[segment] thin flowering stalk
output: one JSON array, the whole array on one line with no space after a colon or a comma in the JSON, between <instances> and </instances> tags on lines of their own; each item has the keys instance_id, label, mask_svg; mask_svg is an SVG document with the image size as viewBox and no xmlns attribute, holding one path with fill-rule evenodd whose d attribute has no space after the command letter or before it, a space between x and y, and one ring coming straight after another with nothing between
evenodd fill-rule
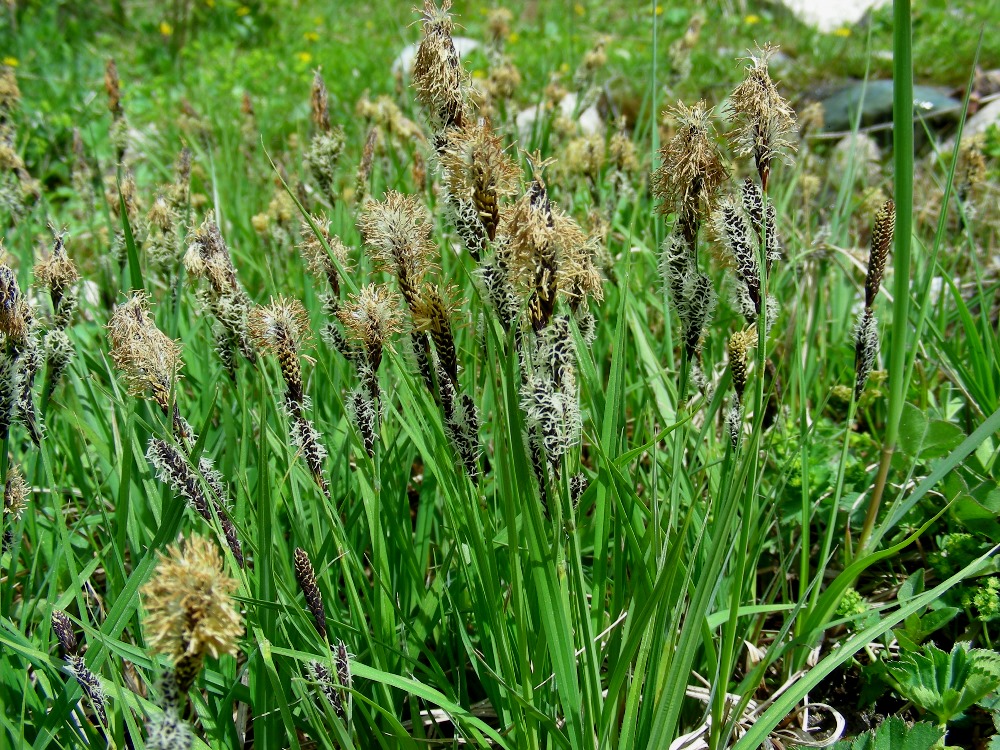
<instances>
[{"instance_id":1,"label":"thin flowering stalk","mask_svg":"<svg viewBox=\"0 0 1000 750\"><path fill-rule=\"evenodd\" d=\"M253 364L256 360L256 353L248 328L247 318L252 307L252 302L237 277L231 253L221 234L219 227L212 219L206 219L199 229L195 231L184 259L185 266L193 280L204 279L207 283L197 291L199 300L217 320L216 336L219 354L231 378L235 379L237 352Z\"/></svg>"},{"instance_id":2,"label":"thin flowering stalk","mask_svg":"<svg viewBox=\"0 0 1000 750\"><path fill-rule=\"evenodd\" d=\"M66 231L58 232L52 227L54 243L50 254L36 263L34 273L35 281L48 288L52 305L52 323L44 338L44 346L46 366L45 382L42 394L43 414L49 398L59 382L74 354L74 347L67 334L67 330L72 323L78 304L78 292L77 285L80 275L73 260L68 256L65 246Z\"/></svg>"},{"instance_id":3,"label":"thin flowering stalk","mask_svg":"<svg viewBox=\"0 0 1000 750\"><path fill-rule=\"evenodd\" d=\"M305 154L305 161L318 186L332 207L336 201L335 183L337 166L344 149L345 141L343 130L331 126L328 101L328 91L321 73L318 69L314 76L311 92L311 103L312 117L316 131Z\"/></svg>"},{"instance_id":4,"label":"thin flowering stalk","mask_svg":"<svg viewBox=\"0 0 1000 750\"><path fill-rule=\"evenodd\" d=\"M301 303L297 300L280 297L268 305L254 308L249 317L250 334L259 348L276 354L286 388L284 404L290 420L289 442L300 450L314 480L322 492L329 497L328 485L324 476L323 465L327 452L314 425L305 415L307 404L304 387L299 351L307 341L309 332L308 315Z\"/></svg>"},{"instance_id":5,"label":"thin flowering stalk","mask_svg":"<svg viewBox=\"0 0 1000 750\"><path fill-rule=\"evenodd\" d=\"M374 456L375 446L378 439L381 414L381 394L378 379L378 371L382 361L384 347L388 345L392 336L401 330L402 316L399 310L399 297L384 285L368 284L349 297L347 302L338 310L338 317L346 332L348 345L356 348L362 355L352 358L361 382L360 387L348 395L348 405L369 456Z\"/></svg>"}]
</instances>

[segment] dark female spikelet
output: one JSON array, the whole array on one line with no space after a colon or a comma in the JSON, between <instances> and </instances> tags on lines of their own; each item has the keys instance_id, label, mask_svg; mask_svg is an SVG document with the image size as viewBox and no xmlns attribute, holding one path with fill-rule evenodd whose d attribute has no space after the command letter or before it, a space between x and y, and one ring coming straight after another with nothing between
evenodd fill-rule
<instances>
[{"instance_id":1,"label":"dark female spikelet","mask_svg":"<svg viewBox=\"0 0 1000 750\"><path fill-rule=\"evenodd\" d=\"M877 214L873 228L865 287L865 304L854 333L855 349L855 398L860 399L868 379L877 359L879 347L878 323L874 310L874 303L880 288L889 252L893 243L895 216L895 205L890 199L881 208Z\"/></svg>"},{"instance_id":2,"label":"dark female spikelet","mask_svg":"<svg viewBox=\"0 0 1000 750\"><path fill-rule=\"evenodd\" d=\"M741 205L734 198L728 198L720 206L715 215L715 229L726 251L727 258L731 265L737 282L736 293L738 307L748 322L753 323L761 311L761 297L760 274L755 245L748 218Z\"/></svg>"},{"instance_id":3,"label":"dark female spikelet","mask_svg":"<svg viewBox=\"0 0 1000 750\"><path fill-rule=\"evenodd\" d=\"M155 437L150 439L146 455L147 460L157 473L157 477L182 498L210 525L213 521L213 512L218 519L224 535L238 565L242 568L245 563L241 545L235 526L223 504L224 496L220 477L203 458L198 468L211 491L211 495L205 492L197 474L179 448L167 441Z\"/></svg>"},{"instance_id":4,"label":"dark female spikelet","mask_svg":"<svg viewBox=\"0 0 1000 750\"><path fill-rule=\"evenodd\" d=\"M327 88L321 73L318 69L314 76L311 94L311 107L313 120L316 130L310 142L310 146L305 155L305 161L317 184L331 205L335 203L335 184L336 169L344 147L345 141L343 131L339 128L332 127L330 120Z\"/></svg>"},{"instance_id":5,"label":"dark female spikelet","mask_svg":"<svg viewBox=\"0 0 1000 750\"><path fill-rule=\"evenodd\" d=\"M308 555L304 549L296 548L293 555L294 569L296 579L305 598L307 607L312 615L315 627L321 638L327 638L326 612L321 592L318 586L314 569Z\"/></svg>"},{"instance_id":6,"label":"dark female spikelet","mask_svg":"<svg viewBox=\"0 0 1000 750\"><path fill-rule=\"evenodd\" d=\"M42 440L31 389L37 372L41 364L41 353L38 341L38 327L32 307L21 293L15 273L11 267L4 262L0 264L0 335L3 344L0 353L0 439L6 439L13 421L18 420L26 426L33 441L37 445ZM4 252L0 245L0 256Z\"/></svg>"},{"instance_id":7,"label":"dark female spikelet","mask_svg":"<svg viewBox=\"0 0 1000 750\"><path fill-rule=\"evenodd\" d=\"M80 649L73 624L67 615L62 610L53 610L51 617L51 627L59 643L59 648L68 672L74 677L89 700L101 725L107 726L106 700L100 680L86 664Z\"/></svg>"}]
</instances>

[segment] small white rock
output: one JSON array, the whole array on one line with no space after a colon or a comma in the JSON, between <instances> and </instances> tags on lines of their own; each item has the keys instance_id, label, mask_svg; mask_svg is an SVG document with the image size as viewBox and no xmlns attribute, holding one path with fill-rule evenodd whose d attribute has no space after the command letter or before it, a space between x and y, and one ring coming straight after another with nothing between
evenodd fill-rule
<instances>
[{"instance_id":1,"label":"small white rock","mask_svg":"<svg viewBox=\"0 0 1000 750\"><path fill-rule=\"evenodd\" d=\"M412 43L404 48L397 56L392 65L392 71L394 75L402 75L404 78L410 75L419 44L420 43ZM464 37L453 37L454 44L460 58L464 57L480 47L480 43L476 40Z\"/></svg>"},{"instance_id":2,"label":"small white rock","mask_svg":"<svg viewBox=\"0 0 1000 750\"><path fill-rule=\"evenodd\" d=\"M544 105L538 105L522 110L516 117L517 129L522 146L526 147L531 142L536 120L539 114L539 107ZM591 135L603 133L604 125L596 106L592 105L580 113L576 121L582 135ZM567 118L572 118L577 104L577 93L567 93L560 102L560 114Z\"/></svg>"},{"instance_id":3,"label":"small white rock","mask_svg":"<svg viewBox=\"0 0 1000 750\"><path fill-rule=\"evenodd\" d=\"M818 0L784 0L785 6L804 22L816 26L820 31L831 32L838 28L846 26L851 26L859 22L868 11L888 4L889 0L826 0L822 3Z\"/></svg>"}]
</instances>

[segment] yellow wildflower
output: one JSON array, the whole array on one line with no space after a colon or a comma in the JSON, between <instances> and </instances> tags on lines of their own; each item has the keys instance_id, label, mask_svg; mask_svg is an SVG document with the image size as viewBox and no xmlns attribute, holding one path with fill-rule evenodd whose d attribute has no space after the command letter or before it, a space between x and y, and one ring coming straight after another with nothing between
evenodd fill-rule
<instances>
[{"instance_id":1,"label":"yellow wildflower","mask_svg":"<svg viewBox=\"0 0 1000 750\"><path fill-rule=\"evenodd\" d=\"M250 14L251 11L249 7L244 5L237 8L236 13L237 16L242 17Z\"/></svg>"},{"instance_id":2,"label":"yellow wildflower","mask_svg":"<svg viewBox=\"0 0 1000 750\"><path fill-rule=\"evenodd\" d=\"M16 57L10 56L5 56L2 61L4 65L11 67L16 67L19 65L19 61Z\"/></svg>"},{"instance_id":3,"label":"yellow wildflower","mask_svg":"<svg viewBox=\"0 0 1000 750\"><path fill-rule=\"evenodd\" d=\"M846 27L840 27L833 31L833 35L846 38L850 36L852 32L850 28Z\"/></svg>"},{"instance_id":4,"label":"yellow wildflower","mask_svg":"<svg viewBox=\"0 0 1000 750\"><path fill-rule=\"evenodd\" d=\"M173 32L173 28L171 24L166 21L161 21L158 28L161 35L166 36L171 36Z\"/></svg>"},{"instance_id":5,"label":"yellow wildflower","mask_svg":"<svg viewBox=\"0 0 1000 750\"><path fill-rule=\"evenodd\" d=\"M311 53L303 51L297 53L296 56L299 61L304 64L307 64L311 62L313 58Z\"/></svg>"},{"instance_id":6,"label":"yellow wildflower","mask_svg":"<svg viewBox=\"0 0 1000 750\"><path fill-rule=\"evenodd\" d=\"M758 15L754 14L748 14L744 19L745 24L750 25L754 25L760 23L761 19Z\"/></svg>"},{"instance_id":7,"label":"yellow wildflower","mask_svg":"<svg viewBox=\"0 0 1000 750\"><path fill-rule=\"evenodd\" d=\"M513 44L517 43L519 39L519 35L515 32L511 32L507 37L507 41L509 44Z\"/></svg>"},{"instance_id":8,"label":"yellow wildflower","mask_svg":"<svg viewBox=\"0 0 1000 750\"><path fill-rule=\"evenodd\" d=\"M308 31L310 32L305 32L303 36L306 40L311 42L315 42L319 40L319 34L314 31Z\"/></svg>"},{"instance_id":9,"label":"yellow wildflower","mask_svg":"<svg viewBox=\"0 0 1000 750\"><path fill-rule=\"evenodd\" d=\"M586 14L586 10L582 4L576 3L574 6L574 11L577 16L582 16Z\"/></svg>"}]
</instances>

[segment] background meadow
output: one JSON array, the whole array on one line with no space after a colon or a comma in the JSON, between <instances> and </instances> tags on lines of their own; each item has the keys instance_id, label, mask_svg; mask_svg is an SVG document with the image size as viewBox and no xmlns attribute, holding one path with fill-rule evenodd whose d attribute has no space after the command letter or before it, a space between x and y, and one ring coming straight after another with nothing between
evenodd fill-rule
<instances>
[{"instance_id":1,"label":"background meadow","mask_svg":"<svg viewBox=\"0 0 1000 750\"><path fill-rule=\"evenodd\" d=\"M32 747L488 747L531 748L866 747L904 733L913 747L996 747L1000 581L995 555L1000 538L1000 379L997 125L963 137L967 117L1000 93L998 13L987 0L898 4L826 34L807 27L780 6L745 3L622 4L529 2L411 9L407 3L88 2L7 3L0 21L0 217L5 255L0 273L3 548L0 569L0 745ZM455 66L452 36L478 42ZM396 57L423 40L412 67ZM844 90L866 103L842 107Z\"/></svg>"}]
</instances>

